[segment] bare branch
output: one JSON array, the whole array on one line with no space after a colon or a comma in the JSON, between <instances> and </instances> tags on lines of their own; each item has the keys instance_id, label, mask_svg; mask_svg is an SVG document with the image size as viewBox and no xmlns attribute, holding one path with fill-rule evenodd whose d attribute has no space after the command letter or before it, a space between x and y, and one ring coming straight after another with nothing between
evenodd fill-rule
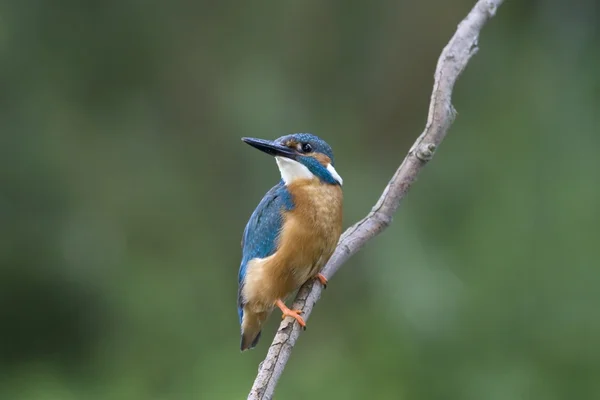
<instances>
[{"instance_id":1,"label":"bare branch","mask_svg":"<svg viewBox=\"0 0 600 400\"><path fill-rule=\"evenodd\" d=\"M485 24L493 15L504 0L479 0L463 21L459 24L456 32L442 52L437 63L426 128L418 138L384 190L377 203L366 217L346 230L341 237L335 252L322 272L327 277L333 276L338 269L369 240L381 232L391 223L393 215L415 180L418 173L431 158L445 136L455 117L455 111L451 103L451 96L455 83L471 58L478 51L478 35ZM271 399L276 385L285 367L300 333L300 327L287 317L280 325L264 361L260 364L258 373L248 398L252 400L262 400ZM293 306L294 309L302 309L305 320L309 317L315 304L321 296L322 286L314 281L310 281L299 290Z\"/></svg>"}]
</instances>

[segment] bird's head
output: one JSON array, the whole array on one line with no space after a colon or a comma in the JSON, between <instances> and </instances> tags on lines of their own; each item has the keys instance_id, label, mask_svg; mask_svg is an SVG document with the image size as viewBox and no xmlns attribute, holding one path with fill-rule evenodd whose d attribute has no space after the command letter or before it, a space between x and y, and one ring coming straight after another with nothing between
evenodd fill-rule
<instances>
[{"instance_id":1,"label":"bird's head","mask_svg":"<svg viewBox=\"0 0 600 400\"><path fill-rule=\"evenodd\" d=\"M274 141L252 138L241 138L244 142L262 151L275 157L278 166L283 180L287 185L298 179L311 179L316 177L321 181L328 184L337 185L342 185L343 181L341 177L334 168L334 159L331 147L322 139L312 134L306 133L297 133L280 137Z\"/></svg>"}]
</instances>

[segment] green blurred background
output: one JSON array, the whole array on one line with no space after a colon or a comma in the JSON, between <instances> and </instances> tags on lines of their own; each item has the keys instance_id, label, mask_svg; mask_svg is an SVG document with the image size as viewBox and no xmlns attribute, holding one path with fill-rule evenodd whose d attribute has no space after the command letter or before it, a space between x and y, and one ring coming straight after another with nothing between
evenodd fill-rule
<instances>
[{"instance_id":1,"label":"green blurred background","mask_svg":"<svg viewBox=\"0 0 600 400\"><path fill-rule=\"evenodd\" d=\"M240 354L236 302L241 233L249 216L264 193L280 179L273 160L239 141L242 136L273 138L293 132L313 132L325 138L335 150L337 168L345 183L345 227L366 215L424 125L437 57L474 0L376 1L145 2L138 0L0 2L0 399L71 400L245 399L280 319L272 317L256 350ZM545 1L508 1L482 31L479 51L457 84L453 102L459 115L447 138L398 211L392 226L369 244L336 274L300 339L275 394L278 399L600 399L600 157L600 8L595 1Z\"/></svg>"}]
</instances>

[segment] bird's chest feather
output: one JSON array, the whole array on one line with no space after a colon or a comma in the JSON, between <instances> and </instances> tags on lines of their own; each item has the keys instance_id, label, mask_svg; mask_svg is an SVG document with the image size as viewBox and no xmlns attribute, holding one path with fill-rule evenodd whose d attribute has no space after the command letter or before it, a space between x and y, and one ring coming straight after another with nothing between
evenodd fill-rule
<instances>
[{"instance_id":1,"label":"bird's chest feather","mask_svg":"<svg viewBox=\"0 0 600 400\"><path fill-rule=\"evenodd\" d=\"M334 251L340 236L342 228L342 192L340 186L324 184L313 179L291 183L288 187L294 202L294 209L284 215L284 224L279 238L278 255L281 278L287 281L285 286L294 289L319 272L324 266Z\"/></svg>"},{"instance_id":2,"label":"bird's chest feather","mask_svg":"<svg viewBox=\"0 0 600 400\"><path fill-rule=\"evenodd\" d=\"M333 254L342 231L342 192L340 186L323 184L315 180L301 180L288 185L288 189L293 198L294 206L292 210L283 214L283 224L277 240L277 251L267 258L251 260L245 279L242 296L255 311L271 309L275 300L284 298L320 271Z\"/></svg>"}]
</instances>

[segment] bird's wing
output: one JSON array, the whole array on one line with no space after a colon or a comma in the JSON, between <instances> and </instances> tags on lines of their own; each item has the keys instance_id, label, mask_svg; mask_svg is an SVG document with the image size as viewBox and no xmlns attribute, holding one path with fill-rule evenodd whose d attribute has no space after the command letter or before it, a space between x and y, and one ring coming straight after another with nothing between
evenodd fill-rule
<instances>
[{"instance_id":1,"label":"bird's wing","mask_svg":"<svg viewBox=\"0 0 600 400\"><path fill-rule=\"evenodd\" d=\"M238 309L240 316L240 322L242 317L243 300L241 297L241 293L250 260L257 258L264 258L270 256L276 251L277 243L277 239L283 223L282 212L291 210L293 207L293 203L291 195L283 183L281 182L267 192L251 216L245 228L242 240L242 260L239 271L238 281L239 285L238 292Z\"/></svg>"}]
</instances>

